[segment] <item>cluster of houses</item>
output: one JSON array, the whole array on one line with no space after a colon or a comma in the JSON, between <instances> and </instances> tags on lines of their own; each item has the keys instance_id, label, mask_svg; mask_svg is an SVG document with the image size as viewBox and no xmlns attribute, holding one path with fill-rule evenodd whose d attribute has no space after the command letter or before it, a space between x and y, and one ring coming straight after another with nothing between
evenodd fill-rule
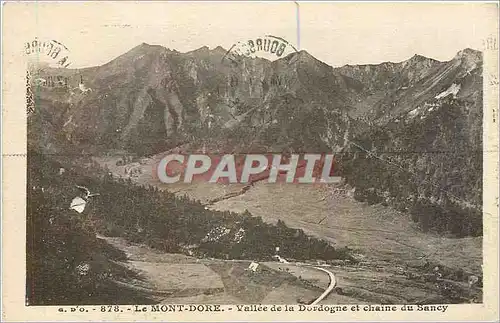
<instances>
[{"instance_id":1,"label":"cluster of houses","mask_svg":"<svg viewBox=\"0 0 500 323\"><path fill-rule=\"evenodd\" d=\"M75 95L75 91L85 94L93 91L92 89L85 84L81 75L80 80L76 87L76 82L71 82L69 78L65 76L59 75L48 75L46 76L39 76L33 80L34 85L43 87L58 88L66 88L70 89L71 93ZM74 83L73 85L70 83Z\"/></svg>"},{"instance_id":2,"label":"cluster of houses","mask_svg":"<svg viewBox=\"0 0 500 323\"><path fill-rule=\"evenodd\" d=\"M141 166L146 164L150 160L147 158L143 158L138 162L131 162L127 164L128 160L126 161L123 159L121 159L116 162L116 166L124 166L124 170L125 176L130 177L136 177L140 176L141 173L142 175L142 168Z\"/></svg>"}]
</instances>

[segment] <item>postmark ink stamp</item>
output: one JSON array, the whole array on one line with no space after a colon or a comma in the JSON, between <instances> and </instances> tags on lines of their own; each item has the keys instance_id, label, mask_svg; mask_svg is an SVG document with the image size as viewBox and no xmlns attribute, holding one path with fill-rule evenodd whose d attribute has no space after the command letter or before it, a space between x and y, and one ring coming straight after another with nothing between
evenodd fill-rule
<instances>
[{"instance_id":1,"label":"postmark ink stamp","mask_svg":"<svg viewBox=\"0 0 500 323\"><path fill-rule=\"evenodd\" d=\"M25 53L29 58L30 62L41 63L54 67L60 67L67 68L71 63L69 58L70 52L66 46L60 42L55 40L40 40L36 37L31 41L25 42Z\"/></svg>"},{"instance_id":2,"label":"postmark ink stamp","mask_svg":"<svg viewBox=\"0 0 500 323\"><path fill-rule=\"evenodd\" d=\"M26 106L28 115L32 114L35 109L36 96L40 87L64 87L68 85L68 78L62 75L43 77L40 75L45 69L56 68L67 68L71 65L70 52L66 46L60 42L55 40L39 40L37 36L34 39L25 43L24 54L26 55L28 64L26 74Z\"/></svg>"},{"instance_id":3,"label":"postmark ink stamp","mask_svg":"<svg viewBox=\"0 0 500 323\"><path fill-rule=\"evenodd\" d=\"M265 36L238 42L231 47L223 58L229 60L234 65L238 65L241 61L243 57L247 57L266 56L271 58L269 59L277 59L285 57L289 54L297 51L297 49L289 42L283 38L271 35L265 35Z\"/></svg>"}]
</instances>

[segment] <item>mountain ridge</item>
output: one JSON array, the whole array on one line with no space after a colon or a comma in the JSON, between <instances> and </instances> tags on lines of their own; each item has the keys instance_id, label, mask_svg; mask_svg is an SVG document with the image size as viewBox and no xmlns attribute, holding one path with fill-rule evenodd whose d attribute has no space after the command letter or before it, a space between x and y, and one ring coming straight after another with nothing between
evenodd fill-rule
<instances>
[{"instance_id":1,"label":"mountain ridge","mask_svg":"<svg viewBox=\"0 0 500 323\"><path fill-rule=\"evenodd\" d=\"M87 69L66 71L46 69L34 78L48 78L50 73L61 73L74 82L60 87L39 86L38 109L29 119L28 142L43 151L55 152L68 149L84 149L99 153L114 149L124 149L139 155L150 155L187 143L194 151L208 146L215 153L257 151L341 152L347 156L354 152L366 154L351 144L358 141L366 151L415 150L441 150L454 144L471 149L482 144L482 53L471 49L460 50L452 60L442 62L416 54L403 62L372 65L346 65L335 69L304 50L273 61L259 58L243 57L236 64L224 59L225 51L219 46L211 50L205 46L184 54L161 46L143 43L102 66ZM398 156L397 163L414 172L426 172L414 184L400 183L401 196L387 186L392 170L372 163L366 164L357 157L345 158L346 169L363 177L345 175L360 192L371 192L389 204L405 204L401 208L410 207L403 200L412 196L414 200L424 199L443 206L450 200L442 196L442 190L452 188L454 195L480 205L480 174L482 155L464 159L451 153L445 156ZM384 180L363 181L371 167L377 167ZM459 178L449 175L470 170L467 181L471 187L459 187ZM437 189L428 182L442 182ZM398 195L391 200L383 195L394 194ZM356 165L365 171L352 169Z\"/></svg>"},{"instance_id":2,"label":"mountain ridge","mask_svg":"<svg viewBox=\"0 0 500 323\"><path fill-rule=\"evenodd\" d=\"M82 96L75 90L65 100L70 106L81 105L83 109L76 109L79 114L90 113L97 108L88 103L112 97L121 97L106 107L119 106L117 119L122 124L114 129L119 131L126 129L120 140L125 140L136 126L139 119L144 119L145 107L155 103L166 106L163 112L166 136L182 131L185 117L205 121L207 115L222 114L223 123L230 121L228 115L233 115L236 109L247 115L250 106L261 105L260 111L281 96L292 96L300 101L302 97L311 102L319 101L334 110L347 110L349 117L370 124L383 124L403 113L413 109L423 102L431 100L452 85L446 79L467 76L480 66L480 52L469 49L460 50L451 61L441 62L418 55L399 63L384 63L376 65L350 65L334 68L322 62L304 50L272 62L255 58L244 58L237 67L217 61L223 59L221 46L211 50L206 46L184 53L170 50L162 46L143 43L103 65L80 70L56 71L80 76L88 88L102 92L98 96L94 91ZM124 115L128 115L132 123L124 124ZM216 91L219 99L214 102L212 94ZM209 109L214 110L213 104L221 111L203 111ZM106 114L100 107L96 113Z\"/></svg>"}]
</instances>

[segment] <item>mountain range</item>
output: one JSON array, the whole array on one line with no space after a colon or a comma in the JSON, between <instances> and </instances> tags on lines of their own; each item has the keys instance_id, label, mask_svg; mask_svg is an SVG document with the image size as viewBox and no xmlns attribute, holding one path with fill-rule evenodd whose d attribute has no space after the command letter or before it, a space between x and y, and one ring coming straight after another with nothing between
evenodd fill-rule
<instances>
[{"instance_id":1,"label":"mountain range","mask_svg":"<svg viewBox=\"0 0 500 323\"><path fill-rule=\"evenodd\" d=\"M471 49L464 49L449 61L443 62L417 55L403 62L368 65L350 65L334 68L322 62L303 50L274 61L258 58L243 57L235 63L225 59L226 51L221 46L211 50L207 47L184 53L144 43L104 65L81 69L62 69L40 68L32 70L31 82L35 85L36 111L28 118L28 145L46 153L85 153L96 154L115 149L126 150L141 156L155 154L178 146L188 151L208 150L213 153L248 152L336 152L340 172L347 184L356 187L356 198L371 203L382 203L411 213L426 231L434 229L459 235L479 235L482 231L481 211L482 191L482 53ZM59 80L56 84L47 80Z\"/></svg>"}]
</instances>

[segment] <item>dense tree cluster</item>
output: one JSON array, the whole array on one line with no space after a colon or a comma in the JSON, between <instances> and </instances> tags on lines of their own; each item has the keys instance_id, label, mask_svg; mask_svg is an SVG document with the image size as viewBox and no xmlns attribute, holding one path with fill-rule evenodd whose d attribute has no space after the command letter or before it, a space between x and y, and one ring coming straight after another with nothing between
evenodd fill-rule
<instances>
[{"instance_id":1,"label":"dense tree cluster","mask_svg":"<svg viewBox=\"0 0 500 323\"><path fill-rule=\"evenodd\" d=\"M153 187L137 186L128 181L114 179L110 176L104 176L101 181L94 183L94 190L101 192L101 196L92 203L91 212L108 235L124 236L133 241L143 243L168 252L183 252L200 256L206 256L227 259L242 259L269 260L274 256L276 247L280 247L280 256L296 259L350 259L346 249L337 250L324 241L309 237L301 230L288 228L283 221L278 221L277 225L265 223L260 217L254 217L248 212L241 214L230 212L218 212L206 209L204 205L197 201L193 201L186 197L177 197L173 194ZM205 239L212 232L223 232L211 239ZM222 227L226 230L216 230Z\"/></svg>"},{"instance_id":2,"label":"dense tree cluster","mask_svg":"<svg viewBox=\"0 0 500 323\"><path fill-rule=\"evenodd\" d=\"M342 156L341 162L342 174L349 184L356 187L355 198L360 201L365 201L371 204L382 203L410 213L413 219L426 231L448 232L458 236L482 235L482 169L481 126L476 124L471 130L463 125L470 112L467 102L448 98L436 109L424 118L417 117L412 119L389 123L385 128L374 129L364 136L356 140L358 145Z\"/></svg>"},{"instance_id":3,"label":"dense tree cluster","mask_svg":"<svg viewBox=\"0 0 500 323\"><path fill-rule=\"evenodd\" d=\"M281 220L276 225L264 223L260 217L254 217L248 212L240 214L207 210L201 203L154 188L134 185L129 181L115 179L109 174L87 168L86 170L75 165L63 165L48 158L30 151L28 155L27 214L27 295L31 304L66 304L86 302L103 303L123 302L143 303L148 301L135 293L120 291L121 299L114 298L120 289L113 279L130 277L134 275L111 260L125 259L125 255L96 238L96 233L112 236L121 236L135 242L142 243L166 252L183 253L200 257L212 257L227 259L271 260L279 247L281 257L296 259L351 259L348 249L336 249L324 241L309 237L301 230L289 228ZM78 196L85 196L75 185L83 185L93 192L99 192L100 196L90 198L83 212L79 213L69 208L72 199Z\"/></svg>"},{"instance_id":4,"label":"dense tree cluster","mask_svg":"<svg viewBox=\"0 0 500 323\"><path fill-rule=\"evenodd\" d=\"M96 237L95 227L91 218L69 209L70 202L77 192L74 191L75 187L68 177L59 174L59 165L51 162L29 153L27 191L27 243L26 247L27 257L27 282L26 287L27 305L81 304L132 304L153 303L145 295L118 285L116 281L131 278L138 278L136 274L115 262L127 258L123 252L114 248Z\"/></svg>"}]
</instances>

